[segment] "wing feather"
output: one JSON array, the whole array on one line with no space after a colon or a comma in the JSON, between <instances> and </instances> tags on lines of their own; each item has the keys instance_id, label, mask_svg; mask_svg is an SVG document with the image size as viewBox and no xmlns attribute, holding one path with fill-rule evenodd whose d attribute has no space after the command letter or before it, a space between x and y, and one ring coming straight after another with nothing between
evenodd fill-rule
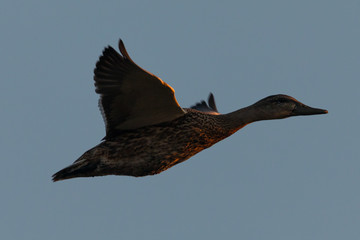
<instances>
[{"instance_id":1,"label":"wing feather","mask_svg":"<svg viewBox=\"0 0 360 240\"><path fill-rule=\"evenodd\" d=\"M120 54L110 46L106 47L103 52L96 65L94 72L95 89L96 93L100 94L99 105L101 111L105 122L107 136L112 135L113 132L139 128L145 126L156 124L173 120L185 114L185 112L179 105L175 97L175 93L173 89L159 78L136 65L128 54L122 41L120 39L119 44Z\"/></svg>"},{"instance_id":2,"label":"wing feather","mask_svg":"<svg viewBox=\"0 0 360 240\"><path fill-rule=\"evenodd\" d=\"M204 112L211 114L217 115L220 114L218 111L216 106L214 97L212 93L211 92L208 98L208 104L204 101L202 101L198 103L191 107L191 108L199 111Z\"/></svg>"}]
</instances>

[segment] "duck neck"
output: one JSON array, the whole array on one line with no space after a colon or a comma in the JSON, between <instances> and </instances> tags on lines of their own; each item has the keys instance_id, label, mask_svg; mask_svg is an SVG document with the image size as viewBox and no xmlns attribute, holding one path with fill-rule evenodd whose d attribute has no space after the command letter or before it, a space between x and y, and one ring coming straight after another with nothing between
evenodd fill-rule
<instances>
[{"instance_id":1,"label":"duck neck","mask_svg":"<svg viewBox=\"0 0 360 240\"><path fill-rule=\"evenodd\" d=\"M223 115L228 125L229 130L233 132L237 132L236 131L253 122L262 120L269 119L265 111L262 111L253 105L250 106L246 107L230 113L226 114Z\"/></svg>"}]
</instances>

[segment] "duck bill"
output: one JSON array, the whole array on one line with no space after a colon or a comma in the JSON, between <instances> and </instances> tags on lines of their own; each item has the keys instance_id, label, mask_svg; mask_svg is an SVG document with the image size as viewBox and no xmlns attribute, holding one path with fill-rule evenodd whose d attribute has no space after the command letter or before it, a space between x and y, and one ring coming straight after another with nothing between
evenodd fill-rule
<instances>
[{"instance_id":1,"label":"duck bill","mask_svg":"<svg viewBox=\"0 0 360 240\"><path fill-rule=\"evenodd\" d=\"M313 115L322 114L326 114L329 112L326 110L322 109L314 108L304 105L299 105L301 106L297 106L293 111L294 116L303 115Z\"/></svg>"}]
</instances>

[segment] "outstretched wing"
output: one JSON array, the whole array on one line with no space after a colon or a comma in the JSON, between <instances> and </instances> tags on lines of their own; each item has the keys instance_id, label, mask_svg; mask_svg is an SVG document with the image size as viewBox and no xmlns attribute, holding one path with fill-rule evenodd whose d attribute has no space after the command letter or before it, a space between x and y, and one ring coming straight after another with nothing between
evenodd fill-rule
<instances>
[{"instance_id":1,"label":"outstretched wing","mask_svg":"<svg viewBox=\"0 0 360 240\"><path fill-rule=\"evenodd\" d=\"M218 115L219 113L216 106L213 94L211 92L208 98L208 104L204 101L202 101L191 107L193 109L204 112L211 114L213 114Z\"/></svg>"},{"instance_id":2,"label":"outstretched wing","mask_svg":"<svg viewBox=\"0 0 360 240\"><path fill-rule=\"evenodd\" d=\"M102 113L105 123L107 137L113 132L139 128L145 126L156 124L173 120L185 114L184 110L180 107L175 97L174 90L167 84L159 78L136 65L129 56L121 39L119 39L119 46L121 55L110 46L105 48L102 55L96 65L94 72L94 76L96 93L100 94L99 107Z\"/></svg>"}]
</instances>

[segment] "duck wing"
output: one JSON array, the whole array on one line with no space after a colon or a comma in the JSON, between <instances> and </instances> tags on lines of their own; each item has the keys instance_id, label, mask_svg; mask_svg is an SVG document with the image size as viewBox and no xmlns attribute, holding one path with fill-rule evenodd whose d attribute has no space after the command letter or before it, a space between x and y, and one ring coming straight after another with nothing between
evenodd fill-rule
<instances>
[{"instance_id":1,"label":"duck wing","mask_svg":"<svg viewBox=\"0 0 360 240\"><path fill-rule=\"evenodd\" d=\"M208 104L204 101L202 101L198 103L191 107L191 108L199 111L204 112L211 114L217 115L220 114L218 111L216 106L214 97L212 93L211 92L208 98Z\"/></svg>"},{"instance_id":2,"label":"duck wing","mask_svg":"<svg viewBox=\"0 0 360 240\"><path fill-rule=\"evenodd\" d=\"M173 88L156 76L139 67L130 57L125 48L124 44L120 38L119 45L120 54L110 46L106 47L103 52L97 63L94 72L94 77L96 93L100 94L99 105L100 110L103 116L106 127L106 135L109 136L118 131L134 129L173 120L185 114L184 110L180 107L175 97L175 93Z\"/></svg>"}]
</instances>

